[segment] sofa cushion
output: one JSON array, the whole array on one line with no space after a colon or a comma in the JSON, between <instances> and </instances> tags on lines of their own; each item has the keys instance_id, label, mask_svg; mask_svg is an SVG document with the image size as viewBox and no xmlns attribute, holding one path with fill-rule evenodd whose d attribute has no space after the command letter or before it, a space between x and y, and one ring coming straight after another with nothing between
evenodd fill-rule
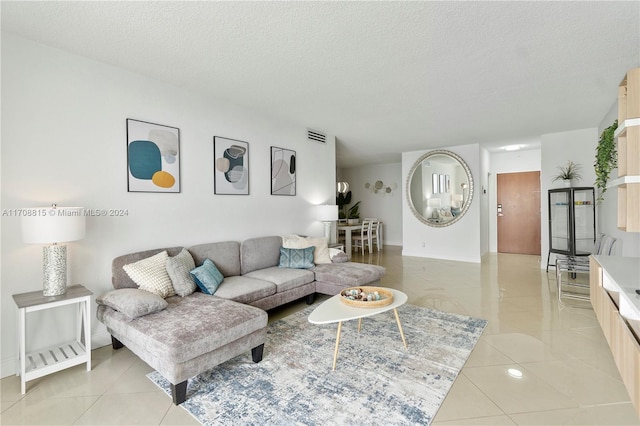
<instances>
[{"instance_id":1,"label":"sofa cushion","mask_svg":"<svg viewBox=\"0 0 640 426\"><path fill-rule=\"evenodd\" d=\"M152 256L133 263L124 265L123 268L132 280L138 285L140 289L156 294L162 297L167 297L175 294L171 280L166 270L166 261L168 258L168 254L165 250Z\"/></svg>"},{"instance_id":2,"label":"sofa cushion","mask_svg":"<svg viewBox=\"0 0 640 426\"><path fill-rule=\"evenodd\" d=\"M198 287L206 294L213 295L219 287L222 282L223 282L224 278L222 274L210 259L206 259L202 265L192 270L191 273Z\"/></svg>"},{"instance_id":3,"label":"sofa cushion","mask_svg":"<svg viewBox=\"0 0 640 426\"><path fill-rule=\"evenodd\" d=\"M166 266L167 272L172 282L176 294L183 297L188 295L194 292L196 288L196 284L190 272L195 268L195 264L191 255L186 249L182 249L178 255L168 258L166 262Z\"/></svg>"},{"instance_id":4,"label":"sofa cushion","mask_svg":"<svg viewBox=\"0 0 640 426\"><path fill-rule=\"evenodd\" d=\"M282 237L283 242L282 245L287 248L300 248L315 247L313 263L317 264L332 263L328 246L328 241L326 237L305 237L294 235L290 235L288 236Z\"/></svg>"},{"instance_id":5,"label":"sofa cushion","mask_svg":"<svg viewBox=\"0 0 640 426\"><path fill-rule=\"evenodd\" d=\"M266 236L268 237L251 238L242 242L241 249L241 274L244 275L253 271L275 266L279 265L280 254L279 249L282 245L282 238L277 236Z\"/></svg>"},{"instance_id":6,"label":"sofa cushion","mask_svg":"<svg viewBox=\"0 0 640 426\"><path fill-rule=\"evenodd\" d=\"M243 276L253 278L271 282L276 285L276 293L287 291L305 284L313 282L315 278L314 273L306 269L295 269L275 267L271 267L251 272Z\"/></svg>"},{"instance_id":7,"label":"sofa cushion","mask_svg":"<svg viewBox=\"0 0 640 426\"><path fill-rule=\"evenodd\" d=\"M386 269L380 266L374 265L351 262L337 263L316 265L312 270L314 272L316 281L321 281L335 284L344 288L364 285L378 280L385 275Z\"/></svg>"},{"instance_id":8,"label":"sofa cushion","mask_svg":"<svg viewBox=\"0 0 640 426\"><path fill-rule=\"evenodd\" d=\"M122 313L130 319L134 319L142 316L161 311L166 308L168 304L165 299L155 294L138 289L126 288L109 291L97 297L95 302L99 305L104 305Z\"/></svg>"},{"instance_id":9,"label":"sofa cushion","mask_svg":"<svg viewBox=\"0 0 640 426\"><path fill-rule=\"evenodd\" d=\"M280 247L280 254L279 267L284 268L307 269L314 267L313 258L315 247L310 247L298 249L294 248L288 248Z\"/></svg>"},{"instance_id":10,"label":"sofa cushion","mask_svg":"<svg viewBox=\"0 0 640 426\"><path fill-rule=\"evenodd\" d=\"M165 248L155 249L137 252L119 256L112 261L112 284L114 288L138 288L138 286L128 275L124 270L123 266L152 256L166 250L169 256L176 256L182 249L182 247L172 247L170 248Z\"/></svg>"},{"instance_id":11,"label":"sofa cushion","mask_svg":"<svg viewBox=\"0 0 640 426\"><path fill-rule=\"evenodd\" d=\"M176 296L167 298L168 307L160 312L140 317L130 321L124 314L108 309L98 309L98 318L110 331L126 340L134 341L155 358L159 358L165 362L176 363L184 362L224 346L266 326L268 318L264 310L197 292L183 298Z\"/></svg>"},{"instance_id":12,"label":"sofa cushion","mask_svg":"<svg viewBox=\"0 0 640 426\"><path fill-rule=\"evenodd\" d=\"M272 295L276 293L276 285L271 282L243 276L233 276L229 277L225 277L225 279L216 292L216 297L220 297L242 303L250 303L265 297Z\"/></svg>"},{"instance_id":13,"label":"sofa cushion","mask_svg":"<svg viewBox=\"0 0 640 426\"><path fill-rule=\"evenodd\" d=\"M212 260L224 277L240 275L241 271L240 254L240 243L235 241L228 241L226 242L219 242L197 245L188 248L193 258L196 265L202 265L206 259Z\"/></svg>"}]
</instances>

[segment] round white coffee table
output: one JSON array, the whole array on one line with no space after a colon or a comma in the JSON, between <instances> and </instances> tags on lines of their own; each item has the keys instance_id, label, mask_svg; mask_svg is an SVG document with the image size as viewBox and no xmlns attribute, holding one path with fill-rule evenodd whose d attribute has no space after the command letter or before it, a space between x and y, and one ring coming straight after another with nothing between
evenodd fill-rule
<instances>
[{"instance_id":1,"label":"round white coffee table","mask_svg":"<svg viewBox=\"0 0 640 426\"><path fill-rule=\"evenodd\" d=\"M315 324L319 324L338 323L336 340L333 363L333 370L335 370L341 333L342 322L355 319L359 319L358 328L359 332L362 318L368 317L392 310L393 310L399 330L405 349L407 345L397 310L398 307L407 302L407 295L399 290L384 288L393 293L393 302L383 307L365 308L356 307L348 305L341 301L342 296L338 294L332 297L321 304L309 315L308 322Z\"/></svg>"}]
</instances>

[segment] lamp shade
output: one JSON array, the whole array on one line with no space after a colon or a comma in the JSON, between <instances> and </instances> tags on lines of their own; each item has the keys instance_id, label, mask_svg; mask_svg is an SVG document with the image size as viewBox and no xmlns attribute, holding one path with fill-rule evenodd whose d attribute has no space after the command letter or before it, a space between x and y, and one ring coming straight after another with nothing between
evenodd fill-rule
<instances>
[{"instance_id":1,"label":"lamp shade","mask_svg":"<svg viewBox=\"0 0 640 426\"><path fill-rule=\"evenodd\" d=\"M318 205L317 208L317 219L320 221L338 221L338 205Z\"/></svg>"},{"instance_id":2,"label":"lamp shade","mask_svg":"<svg viewBox=\"0 0 640 426\"><path fill-rule=\"evenodd\" d=\"M85 235L85 222L84 208L80 207L50 207L48 208L27 208L24 209L35 213L34 215L22 216L21 222L22 234L22 238L25 243L46 244L73 241L83 239Z\"/></svg>"},{"instance_id":3,"label":"lamp shade","mask_svg":"<svg viewBox=\"0 0 640 426\"><path fill-rule=\"evenodd\" d=\"M432 198L428 199L428 206L432 208L439 208L441 205L441 199L439 198Z\"/></svg>"}]
</instances>

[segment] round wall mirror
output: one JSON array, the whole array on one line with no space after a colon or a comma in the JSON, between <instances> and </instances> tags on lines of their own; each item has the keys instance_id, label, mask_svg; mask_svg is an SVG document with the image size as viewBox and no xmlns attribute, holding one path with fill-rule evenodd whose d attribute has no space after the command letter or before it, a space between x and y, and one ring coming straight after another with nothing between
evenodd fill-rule
<instances>
[{"instance_id":1,"label":"round wall mirror","mask_svg":"<svg viewBox=\"0 0 640 426\"><path fill-rule=\"evenodd\" d=\"M422 222L430 226L441 227L452 225L460 219L468 210L473 197L473 180L470 169L464 160L456 154L445 150L435 150L427 153L419 158L414 164L408 174L406 188L408 203L413 214Z\"/></svg>"}]
</instances>

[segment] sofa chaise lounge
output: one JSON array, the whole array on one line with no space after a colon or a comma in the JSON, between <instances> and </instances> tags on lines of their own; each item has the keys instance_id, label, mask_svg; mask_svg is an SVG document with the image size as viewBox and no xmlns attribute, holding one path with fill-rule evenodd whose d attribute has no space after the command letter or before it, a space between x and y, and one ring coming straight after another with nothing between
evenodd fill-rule
<instances>
[{"instance_id":1,"label":"sofa chaise lounge","mask_svg":"<svg viewBox=\"0 0 640 426\"><path fill-rule=\"evenodd\" d=\"M176 257L183 253L183 247L163 248L132 253L115 258L112 263L112 284L115 289L98 298L97 318L104 324L111 335L113 348L118 349L124 345L167 379L171 384L173 402L180 405L186 398L187 380L251 349L253 362L261 361L265 342L268 316L265 311L304 297L309 305L313 303L315 292L332 295L347 287L378 284L386 271L384 267L350 262L335 263L328 258L309 269L298 269L279 266L284 237L270 236L249 239L242 242L229 241L196 245L186 249L191 256L195 265L201 265L208 259L212 261L224 278L213 296L198 291L164 298L142 290L125 270L125 266L147 259L165 251L168 257Z\"/></svg>"}]
</instances>

